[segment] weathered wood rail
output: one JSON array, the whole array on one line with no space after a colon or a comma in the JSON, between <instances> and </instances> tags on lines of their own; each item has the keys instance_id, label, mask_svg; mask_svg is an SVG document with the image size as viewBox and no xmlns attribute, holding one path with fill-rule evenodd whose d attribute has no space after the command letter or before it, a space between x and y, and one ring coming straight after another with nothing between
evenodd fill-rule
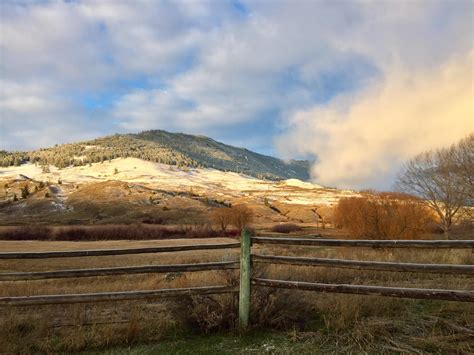
<instances>
[{"instance_id":1,"label":"weathered wood rail","mask_svg":"<svg viewBox=\"0 0 474 355\"><path fill-rule=\"evenodd\" d=\"M355 294L384 296L404 298L427 299L470 302L474 302L474 292L470 291L447 290L439 289L428 289L410 288L360 285L344 284L335 284L315 283L296 281L275 280L258 278L253 278L251 284L268 287L292 289L325 292Z\"/></svg>"},{"instance_id":2,"label":"weathered wood rail","mask_svg":"<svg viewBox=\"0 0 474 355\"><path fill-rule=\"evenodd\" d=\"M405 272L433 273L448 274L453 274L474 275L474 265L433 264L406 263L386 262L352 260L319 258L310 258L283 256L278 256L258 255L252 254L251 256L254 263L261 263L282 264L306 266L315 266L341 268L345 268L361 270L390 271Z\"/></svg>"},{"instance_id":3,"label":"weathered wood rail","mask_svg":"<svg viewBox=\"0 0 474 355\"><path fill-rule=\"evenodd\" d=\"M55 295L22 296L16 297L0 297L0 304L8 306L26 306L39 305L60 304L83 303L97 302L118 301L130 300L151 299L192 295L204 295L209 294L232 293L238 292L238 288L234 286L206 286L204 287L181 288L173 289L147 290L141 291L108 292L98 293L75 294Z\"/></svg>"},{"instance_id":4,"label":"weathered wood rail","mask_svg":"<svg viewBox=\"0 0 474 355\"><path fill-rule=\"evenodd\" d=\"M104 268L82 269L76 269L36 272L22 272L0 273L0 281L40 280L46 279L67 278L75 278L116 275L133 274L159 273L180 272L188 272L212 270L218 270L239 269L239 261L231 261L229 262L217 262L190 264L181 264L159 265L143 266L121 267Z\"/></svg>"},{"instance_id":5,"label":"weathered wood rail","mask_svg":"<svg viewBox=\"0 0 474 355\"><path fill-rule=\"evenodd\" d=\"M454 248L458 249L467 248L474 248L474 240L344 240L328 239L306 238L294 238L272 237L252 237L251 239L253 244L273 244L290 245L313 246L340 247L359 247L382 248Z\"/></svg>"},{"instance_id":6,"label":"weathered wood rail","mask_svg":"<svg viewBox=\"0 0 474 355\"><path fill-rule=\"evenodd\" d=\"M240 243L237 242L233 243L207 244L182 245L176 246L146 247L148 248L116 249L86 250L58 251L36 252L8 252L0 253L0 259L33 259L82 257L99 256L122 255L136 254L155 253L173 252L182 251L211 250L219 249L238 248L240 247Z\"/></svg>"}]
</instances>

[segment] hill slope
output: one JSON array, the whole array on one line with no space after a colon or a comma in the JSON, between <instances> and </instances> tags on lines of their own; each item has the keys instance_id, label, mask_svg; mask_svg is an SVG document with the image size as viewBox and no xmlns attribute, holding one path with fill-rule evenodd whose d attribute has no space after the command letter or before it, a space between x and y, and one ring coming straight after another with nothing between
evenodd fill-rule
<instances>
[{"instance_id":1,"label":"hill slope","mask_svg":"<svg viewBox=\"0 0 474 355\"><path fill-rule=\"evenodd\" d=\"M160 130L153 130L135 134L118 134L83 142L59 145L49 148L25 152L10 152L0 151L0 166L20 165L26 162L36 163L44 166L53 165L62 168L69 166L80 166L112 159L133 157L149 161L182 167L203 167L246 174L255 177L276 180L295 178L303 180L309 180L309 161L300 161L294 160L286 162L276 158L259 154L243 148L239 148L224 144L207 137L176 133L172 133Z\"/></svg>"},{"instance_id":2,"label":"hill slope","mask_svg":"<svg viewBox=\"0 0 474 355\"><path fill-rule=\"evenodd\" d=\"M213 209L245 203L253 212L255 224L287 222L302 223L318 223L320 214L329 220L332 206L342 197L352 196L353 192L326 188L296 179L277 181L263 180L232 172L225 172L210 168L181 168L134 158L119 158L108 161L82 166L73 166L59 169L51 165L46 173L40 165L28 163L17 166L0 169L0 225L25 224L117 224L129 223L198 224L209 223L209 214Z\"/></svg>"}]
</instances>

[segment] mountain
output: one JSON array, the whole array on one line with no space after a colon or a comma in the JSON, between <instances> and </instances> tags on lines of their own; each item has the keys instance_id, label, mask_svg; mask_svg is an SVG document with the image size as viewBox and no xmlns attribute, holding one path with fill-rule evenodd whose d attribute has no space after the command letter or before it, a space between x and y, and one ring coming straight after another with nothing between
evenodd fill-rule
<instances>
[{"instance_id":1,"label":"mountain","mask_svg":"<svg viewBox=\"0 0 474 355\"><path fill-rule=\"evenodd\" d=\"M172 133L161 130L151 130L135 134L117 134L88 141L58 145L48 148L24 152L12 152L0 151L0 166L7 167L13 165L17 166L27 162L41 164L46 170L50 164L60 168L85 165L118 158L138 158L148 161L177 166L181 168L191 167L212 168L223 171L242 173L263 179L274 180L281 180L295 178L302 180L309 180L309 161L293 160L288 162L269 156L256 153L244 148L233 147L204 136L198 136L180 133Z\"/></svg>"}]
</instances>

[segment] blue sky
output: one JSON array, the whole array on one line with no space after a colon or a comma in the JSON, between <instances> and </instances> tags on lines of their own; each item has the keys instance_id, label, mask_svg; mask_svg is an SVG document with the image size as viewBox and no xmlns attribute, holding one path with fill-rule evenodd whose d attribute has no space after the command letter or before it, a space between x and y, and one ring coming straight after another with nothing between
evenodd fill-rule
<instances>
[{"instance_id":1,"label":"blue sky","mask_svg":"<svg viewBox=\"0 0 474 355\"><path fill-rule=\"evenodd\" d=\"M454 79L442 75L448 67L461 68L472 75L473 27L473 3L469 1L313 1L309 0L283 1L227 1L223 0L153 1L111 0L43 1L1 1L0 23L0 149L29 149L116 133L156 129L208 135L215 139L275 156L319 159L312 172L315 180L350 187L389 186L396 167L411 155L455 140L472 130L472 104L461 117L435 116L430 111L417 118L436 131L445 126L447 118L453 122L444 139L435 141L432 133L402 138L402 132L408 130L413 118L406 115L396 118L403 126L388 134L389 139L373 144L374 130L388 130L387 124L380 123L394 111L376 106L389 94L403 113L424 112L413 106L427 107L442 94L434 93L429 97L418 90L434 78L438 78L434 84L442 89ZM451 94L457 96L473 95L464 81ZM334 177L320 170L336 160ZM393 142L400 142L408 148L393 154ZM374 128L365 132L354 132L356 124ZM379 162L389 159L395 163L388 168ZM368 114L361 120L358 114L362 107ZM368 149L380 151L380 154L364 154ZM347 169L353 170L354 178L347 178ZM418 97L415 104L408 97ZM401 94L413 90L411 96Z\"/></svg>"}]
</instances>

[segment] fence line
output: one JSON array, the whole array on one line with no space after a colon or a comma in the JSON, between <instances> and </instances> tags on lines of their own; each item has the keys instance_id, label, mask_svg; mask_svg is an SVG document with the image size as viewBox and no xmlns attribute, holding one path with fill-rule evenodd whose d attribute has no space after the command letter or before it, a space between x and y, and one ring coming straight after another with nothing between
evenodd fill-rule
<instances>
[{"instance_id":1,"label":"fence line","mask_svg":"<svg viewBox=\"0 0 474 355\"><path fill-rule=\"evenodd\" d=\"M252 284L266 287L292 289L313 291L335 293L357 294L366 295L373 295L404 298L429 299L470 302L474 302L474 292L470 291L435 289L404 288L400 287L371 286L344 284L333 284L315 283L296 281L275 280L258 278L252 278Z\"/></svg>"},{"instance_id":2,"label":"fence line","mask_svg":"<svg viewBox=\"0 0 474 355\"><path fill-rule=\"evenodd\" d=\"M157 253L181 251L208 250L236 248L241 247L239 242L233 243L207 244L182 245L176 246L146 247L148 248L118 249L84 250L72 251L58 251L36 252L10 252L0 253L0 259L37 259L52 258L75 257L103 256L112 255L140 254L149 253Z\"/></svg>"},{"instance_id":3,"label":"fence line","mask_svg":"<svg viewBox=\"0 0 474 355\"><path fill-rule=\"evenodd\" d=\"M281 256L257 255L251 254L251 244L273 244L303 246L344 247L399 248L474 248L474 240L451 241L415 240L342 240L307 238L253 237L244 229L240 242L213 244L201 244L125 249L31 252L12 252L0 253L0 259L34 259L134 254L240 248L240 261L231 261L185 264L139 266L30 272L13 272L0 274L0 281L35 280L47 279L149 273L178 272L237 269L240 263L240 286L222 285L171 289L76 294L48 295L9 297L0 297L0 306L18 306L96 302L148 299L193 295L232 293L239 292L239 323L242 330L249 326L251 286L305 290L310 291L411 298L474 302L474 292L461 290L428 289L344 284L332 284L252 278L252 262L344 268L366 270L441 273L445 274L474 275L474 265L434 264L425 264L369 261Z\"/></svg>"},{"instance_id":4,"label":"fence line","mask_svg":"<svg viewBox=\"0 0 474 355\"><path fill-rule=\"evenodd\" d=\"M474 275L474 265L435 264L403 263L385 262L350 260L322 258L308 258L298 257L280 256L258 255L252 254L252 258L253 262L261 263L282 264L305 266L315 266L328 267L345 268L362 270L366 269L370 270L385 271L414 272L454 274Z\"/></svg>"},{"instance_id":5,"label":"fence line","mask_svg":"<svg viewBox=\"0 0 474 355\"><path fill-rule=\"evenodd\" d=\"M250 293L250 286L305 290L311 291L349 294L372 295L405 298L445 300L467 302L474 302L474 292L461 290L429 289L394 287L344 284L331 284L281 280L276 280L252 277L252 270L246 270L244 280L242 276L243 265L257 263L273 263L314 266L339 267L388 271L423 272L433 272L472 275L474 268L470 265L422 264L348 260L316 258L308 258L281 256L255 255L251 253L251 244L272 244L302 246L347 247L396 248L457 248L462 249L474 247L474 240L451 241L443 240L421 240L340 240L309 238L251 237L245 231L241 238L241 278L240 297L247 297ZM241 302L239 310L240 327L247 329L250 310L247 304Z\"/></svg>"},{"instance_id":6,"label":"fence line","mask_svg":"<svg viewBox=\"0 0 474 355\"><path fill-rule=\"evenodd\" d=\"M259 244L273 244L292 245L315 246L348 247L361 247L384 248L474 248L474 240L341 240L329 239L289 238L267 237L252 237L252 243Z\"/></svg>"},{"instance_id":7,"label":"fence line","mask_svg":"<svg viewBox=\"0 0 474 355\"><path fill-rule=\"evenodd\" d=\"M159 265L143 266L121 267L103 268L81 269L62 270L38 272L22 272L0 273L0 281L40 280L62 278L74 278L100 276L132 274L158 273L177 272L189 272L211 270L239 269L239 261L230 261L228 262L217 262L190 264L179 264Z\"/></svg>"},{"instance_id":8,"label":"fence line","mask_svg":"<svg viewBox=\"0 0 474 355\"><path fill-rule=\"evenodd\" d=\"M0 306L28 306L37 305L60 304L82 303L116 301L148 299L153 299L170 297L213 294L234 293L238 293L238 287L234 286L206 286L202 287L182 288L139 291L112 292L77 294L53 295L24 296L14 297L0 297Z\"/></svg>"}]
</instances>

